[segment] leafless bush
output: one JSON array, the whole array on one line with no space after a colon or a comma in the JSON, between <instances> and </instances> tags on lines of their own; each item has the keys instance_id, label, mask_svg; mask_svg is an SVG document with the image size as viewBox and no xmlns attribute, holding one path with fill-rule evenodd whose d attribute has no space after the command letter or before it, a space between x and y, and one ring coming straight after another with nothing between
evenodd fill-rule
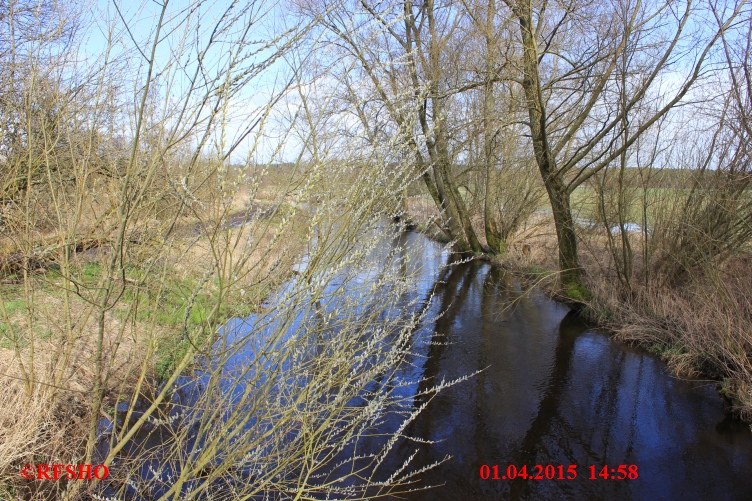
<instances>
[{"instance_id":1,"label":"leafless bush","mask_svg":"<svg viewBox=\"0 0 752 501\"><path fill-rule=\"evenodd\" d=\"M295 62L306 28L282 30L263 38L269 6L257 3L230 6L197 1L187 11L170 4L144 4L134 11L118 5L100 23L106 34L103 51L79 66L83 53L74 39L57 57L55 85L27 84L51 80L40 70L46 38L30 40L28 67L17 113L3 108L3 120L17 120L20 139L3 136L3 284L0 301L3 408L21 409L0 423L4 449L0 472L5 497L77 499L88 496L141 496L154 499L361 496L380 496L411 482L417 472L408 462L399 471L383 471L383 462L418 411L398 392L395 371L410 349L411 334L423 311L417 301L403 303L408 291L414 290L414 275L404 273L399 252L377 255L386 230L378 228L387 202L396 200L413 176L375 154L363 164L336 156L324 135L327 124L305 108L306 93L299 66L293 63L283 88L272 88L263 73L286 55ZM50 483L38 491L18 477L20 463L105 463L113 474L103 483ZM300 110L275 143L266 134L281 98L297 89ZM396 413L403 422L366 455L356 446L380 424L386 413ZM286 169L278 170L283 144L299 152ZM251 83L267 90L263 104L252 105ZM254 318L241 326L226 321L236 317ZM295 130L302 131L299 143L287 141ZM444 384L425 392L429 400Z\"/></svg>"}]
</instances>

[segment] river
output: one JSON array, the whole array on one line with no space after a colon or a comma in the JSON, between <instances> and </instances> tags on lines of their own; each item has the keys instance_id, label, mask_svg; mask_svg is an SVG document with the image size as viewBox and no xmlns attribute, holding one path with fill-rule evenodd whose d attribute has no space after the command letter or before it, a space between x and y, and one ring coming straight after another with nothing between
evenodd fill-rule
<instances>
[{"instance_id":1,"label":"river","mask_svg":"<svg viewBox=\"0 0 752 501\"><path fill-rule=\"evenodd\" d=\"M409 397L441 381L476 375L439 393L404 433L419 440L401 440L389 457L385 470L396 469L417 449L411 470L452 458L423 473L411 488L434 487L400 494L399 499L426 500L590 500L752 500L752 433L749 426L728 417L713 383L683 381L671 376L656 356L611 340L607 334L590 328L562 304L552 301L539 291L524 291L503 269L478 260L449 266L454 257L438 244L415 232L389 233L370 258L377 264L381 256L396 252L412 257L400 272L418 275L417 285L405 302L419 300L429 309L428 319L413 333L411 355L397 376L403 383L400 390ZM253 320L230 322L225 329L223 343L252 332ZM227 362L238 367L254 358L253 342ZM389 433L396 424L386 419L382 432Z\"/></svg>"},{"instance_id":2,"label":"river","mask_svg":"<svg viewBox=\"0 0 752 501\"><path fill-rule=\"evenodd\" d=\"M688 500L752 499L752 435L750 427L725 415L723 403L713 383L683 381L671 376L658 358L646 352L611 340L607 334L589 328L566 307L536 291L523 295L518 285L501 268L477 261L448 268L442 275L435 306L447 313L428 327L437 343L432 344L421 370L430 379L452 378L484 369L479 375L439 394L406 432L438 443L422 448L417 459L425 465L451 454L453 459L423 474L424 483L441 486L408 496L415 500L506 499L557 500L561 499ZM502 480L511 464L519 471L526 464L528 479ZM636 479L619 480L618 465L635 466ZM545 479L545 465L554 466L554 479ZM566 481L569 465L575 465L576 478ZM489 466L488 480L480 479L483 464ZM493 480L493 465L498 465L498 480ZM544 479L529 479L539 472ZM606 479L599 475L607 465Z\"/></svg>"}]
</instances>

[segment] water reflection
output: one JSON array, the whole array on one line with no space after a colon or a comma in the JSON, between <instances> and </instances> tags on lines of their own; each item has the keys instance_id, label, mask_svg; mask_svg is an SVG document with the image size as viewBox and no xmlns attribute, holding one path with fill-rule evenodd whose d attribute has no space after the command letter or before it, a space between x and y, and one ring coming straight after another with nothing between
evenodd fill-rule
<instances>
[{"instance_id":1,"label":"water reflection","mask_svg":"<svg viewBox=\"0 0 752 501\"><path fill-rule=\"evenodd\" d=\"M440 392L404 433L419 440L402 440L383 468L383 476L397 469L417 449L412 471L450 456L454 459L421 475L420 485L441 485L432 489L399 495L400 499L432 500L537 499L543 500L584 499L752 499L752 435L749 428L724 416L722 402L713 388L670 378L657 358L610 341L606 335L588 329L563 306L537 292L525 293L501 268L477 261L444 267L453 258L418 233L401 232L387 236L383 245L371 250L372 270L336 279L330 287L356 288L379 279L385 261L396 264L399 277L419 276L414 288L402 295L396 308L402 315L417 305L428 309L428 321L413 333L410 359L396 371L378 378L372 389L385 388L406 398L416 408L423 403L418 396L431 386L483 370L473 378ZM576 480L480 480L479 469L482 464L497 465L502 476L510 463L533 473L534 465L577 466ZM226 373L239 372L238 379L257 358L258 371L267 367L261 355L264 338L255 336L233 355L222 360ZM403 415L385 415L382 428L341 453L340 459L380 449L386 435L401 426ZM333 321L324 319L330 304L313 303L310 309L284 319L291 333L300 330L306 318L321 328ZM589 477L589 466L617 468L619 464L638 466L639 477L631 482ZM220 341L230 348L258 327L255 317L229 322ZM200 376L175 397L174 406L195 400L207 382ZM156 449L171 436L159 430L133 442L133 448ZM231 404L243 385L228 385L229 390L217 393L217 408ZM141 462L139 474L146 479L159 464L158 455L153 460ZM314 352L326 348L326 338L312 339ZM336 328L320 329L322 335L336 335ZM289 384L307 384L310 379L297 379ZM383 320L396 311L382 312Z\"/></svg>"},{"instance_id":2,"label":"water reflection","mask_svg":"<svg viewBox=\"0 0 752 501\"><path fill-rule=\"evenodd\" d=\"M419 460L426 465L449 454L455 458L424 475L424 485L444 484L438 488L412 494L409 499L752 499L752 435L747 427L724 417L722 403L713 388L670 378L657 358L610 341L606 335L588 329L563 306L535 293L523 297L501 269L476 262L448 268L437 284L437 309L446 312L433 324L433 338L422 371L429 382L452 378L486 368L480 375L437 396L407 433L439 443L422 448ZM502 476L511 463L532 473L534 465L578 465L576 480L480 480L479 469L482 464L498 465ZM591 480L589 466L616 468L621 464L638 466L639 477L633 481ZM413 444L403 444L405 455L412 450Z\"/></svg>"}]
</instances>

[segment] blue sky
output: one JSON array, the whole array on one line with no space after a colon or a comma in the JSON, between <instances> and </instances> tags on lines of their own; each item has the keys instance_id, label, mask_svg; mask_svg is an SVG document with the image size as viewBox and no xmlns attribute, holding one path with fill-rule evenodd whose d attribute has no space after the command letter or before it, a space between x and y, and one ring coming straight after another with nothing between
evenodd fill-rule
<instances>
[{"instance_id":1,"label":"blue sky","mask_svg":"<svg viewBox=\"0 0 752 501\"><path fill-rule=\"evenodd\" d=\"M90 11L93 22L85 35L81 53L92 63L102 56L107 46L108 33L113 26L118 43L113 45L112 56L127 56L131 59L123 67L119 83L126 95L121 97L135 96L143 86L152 43L162 6L153 1L137 2L105 0L93 0ZM186 92L192 75L196 70L197 55L205 48L216 22L232 3L226 0L213 0L201 3L197 10L193 0L170 0L166 9L165 22L155 54L155 66L161 81L160 96L175 101ZM204 73L210 76L224 78L225 70L233 50L230 40L242 36L251 19L257 20L245 38L251 41L246 51L253 52L241 66L247 67L254 62L260 62L272 55L275 49L263 45L283 29L284 17L277 0L255 2L253 9L242 13L242 19L216 39L214 47L207 52L202 65ZM279 60L246 83L241 92L234 96L232 106L227 108L228 125L225 130L227 143L240 133L248 122L256 119L257 115L290 77L289 67L284 60ZM278 139L266 138L261 146L259 160L267 161L276 147ZM239 162L249 151L250 144L247 140L244 146L236 150L232 157L233 162ZM275 120L269 120L266 125L271 137L279 135L274 133ZM248 7L249 2L240 2L233 12ZM116 5L127 22L127 31L117 11ZM195 97L200 98L206 91L200 90ZM243 70L236 68L236 75Z\"/></svg>"}]
</instances>

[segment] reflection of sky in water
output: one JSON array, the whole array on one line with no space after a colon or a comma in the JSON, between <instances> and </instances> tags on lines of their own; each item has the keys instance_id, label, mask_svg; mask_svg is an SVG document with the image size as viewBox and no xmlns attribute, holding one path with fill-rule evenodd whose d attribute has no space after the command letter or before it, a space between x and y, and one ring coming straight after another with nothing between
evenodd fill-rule
<instances>
[{"instance_id":1,"label":"reflection of sky in water","mask_svg":"<svg viewBox=\"0 0 752 501\"><path fill-rule=\"evenodd\" d=\"M406 314L403 306L421 301L428 297L437 275L447 257L442 248L416 233L408 232L392 236L387 234L381 245L367 251L367 261L374 263L372 267L356 270L344 269L329 282L318 305L313 301L302 301L310 307L304 311L294 312L284 311L282 316L278 311L272 311L267 317L258 318L254 315L244 319L232 319L222 330L217 346L231 346L241 339L244 345L236 354L223 362L228 372L238 367L246 367L264 347L268 348L269 336L279 330L279 321L290 322L279 342L283 343L291 337L298 335L312 315L325 315L334 311L346 301L354 303L355 307L349 305L347 310L355 316L368 312L363 310L378 300L378 294L390 294L388 287L374 293L370 285L381 279L386 273L395 271L406 280L410 280L411 288L410 294L401 298L397 309L390 309L384 312L385 316L395 317ZM267 302L272 305L285 303L285 295L296 289L291 281ZM305 255L297 268L301 273L308 262ZM336 319L329 319L330 324L336 327ZM389 263L390 270L384 270L384 263ZM331 334L337 333L334 327Z\"/></svg>"},{"instance_id":2,"label":"reflection of sky in water","mask_svg":"<svg viewBox=\"0 0 752 501\"><path fill-rule=\"evenodd\" d=\"M379 242L371 249L360 249L366 256L366 267L345 268L335 275L325 273L312 278L326 284L321 298L299 297L291 304L289 294L301 294L300 282L308 262L306 255L296 268L299 274L294 277L268 302L271 306L266 313L230 320L222 329L213 349L216 356L205 362L221 370L222 377L215 384L220 391L212 393L210 405L203 404L204 411L193 410L188 414L180 414L179 409L196 401L200 394L205 398L210 376L207 371L195 370L192 377L181 377L171 401L174 407L170 413L177 421L161 430L150 425L133 441L132 454L140 447L155 448L179 426L186 428L197 425L203 414L217 410L226 415L232 410L243 412L247 406L250 418L244 427L259 435L270 428L273 423L256 418L252 406L257 403L255 398L247 399L245 393L253 394L271 380L275 383L270 397L294 405L298 389L309 385L316 376L310 370L297 371L295 366L306 364L314 356L326 356L327 342L339 334L345 321L364 318L376 311L379 315L374 323L358 334L363 336L411 312L417 313L424 307L437 275L447 256L440 246L414 233L395 233L392 227L372 230L380 235ZM411 403L421 376L421 364L409 364L371 384L368 390L390 389L396 397L405 397ZM157 454L139 464L141 478L154 478L153 470L161 469L162 476L175 473L174 467L165 464ZM423 351L431 333L425 329L421 329L413 334L414 352ZM396 277L409 287L402 289L401 296L394 296L397 285L373 288L372 284ZM388 416L383 425L395 430L403 417ZM380 437L372 443L384 443L385 439ZM350 405L358 405L363 399L356 399ZM188 440L187 451L196 442ZM346 320L341 317L343 303ZM121 406L120 412L125 412L128 406ZM292 304L303 306L292 310Z\"/></svg>"},{"instance_id":3,"label":"reflection of sky in water","mask_svg":"<svg viewBox=\"0 0 752 501\"><path fill-rule=\"evenodd\" d=\"M671 378L657 358L613 342L604 334L589 330L567 312L567 308L535 293L521 298L502 270L474 262L454 269L446 279L447 285L437 299L448 312L433 325L450 343L432 349L424 367L424 376L451 377L487 367L480 375L439 395L409 431L424 438L442 440L437 444L423 449L420 461L426 464L449 453L456 459L425 474L425 483L444 486L414 495L411 499L576 499L752 499L752 436L748 427L724 417L722 401L713 387ZM531 473L535 464L578 465L576 481L537 480L483 481L479 479L479 466L498 464L503 473L508 464L526 465ZM589 480L589 465L604 466L615 468L620 464L637 464L640 477L635 481ZM510 298L518 300L510 307Z\"/></svg>"},{"instance_id":4,"label":"reflection of sky in water","mask_svg":"<svg viewBox=\"0 0 752 501\"><path fill-rule=\"evenodd\" d=\"M402 439L384 466L388 473L417 449L421 450L411 469L416 469L450 455L454 458L423 475L424 485L445 485L405 497L418 500L501 499L679 499L683 500L752 499L752 437L749 428L724 417L722 403L713 387L673 379L655 357L610 341L606 335L589 330L563 307L537 292L523 295L502 269L478 262L443 268L448 257L441 247L418 234L410 232L388 237L383 244L367 250L372 267L358 271L344 270L326 287L329 292L344 286L347 298L360 302L356 314L365 315L378 299L366 292L384 271L382 265L393 253L406 258L390 264L406 277L417 273L416 282L382 318L398 316L427 305L427 321L412 334L411 354L398 370L374 382L369 389L389 388L417 406L421 401L412 397L427 387L484 369L480 374L439 394L404 433L437 443L430 445ZM342 298L323 298L318 308L276 318L274 309L267 318L234 319L227 324L218 345L242 347L225 360L226 386L234 390L224 398L237 401L245 385L231 385L234 375L249 367L268 371L265 361L250 364L270 348L268 337L281 319L290 322L275 345L281 345L305 328L312 315L327 315ZM575 481L481 481L478 472L481 464L499 465L502 473L508 464L527 465L530 474L535 464L578 465ZM640 477L635 481L589 480L589 465L604 466L638 465ZM345 449L338 459L381 448L384 437L364 437L355 448ZM378 431L387 433L397 428L404 416L388 413ZM200 376L175 397L185 402L204 382ZM278 382L289 393L308 382L303 377ZM313 353L304 351L283 363L296 363ZM279 303L292 288L286 286L271 303ZM335 336L339 330L334 320L324 335ZM313 341L310 350L321 349ZM435 298L426 304L433 290Z\"/></svg>"}]
</instances>

